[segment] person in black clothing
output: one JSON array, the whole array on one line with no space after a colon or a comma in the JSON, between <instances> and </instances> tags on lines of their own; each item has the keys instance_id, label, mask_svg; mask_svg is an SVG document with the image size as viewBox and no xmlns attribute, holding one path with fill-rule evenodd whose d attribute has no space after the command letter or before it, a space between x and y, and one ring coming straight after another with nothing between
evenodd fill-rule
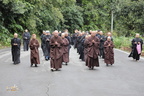
<instances>
[{"instance_id":1,"label":"person in black clothing","mask_svg":"<svg viewBox=\"0 0 144 96\"><path fill-rule=\"evenodd\" d=\"M84 49L85 45L84 47L85 38L86 34L84 33L83 32L81 39L80 40L80 44L79 42L80 46L80 53L79 51L80 55L79 60L80 58L83 62L84 60Z\"/></svg>"},{"instance_id":2,"label":"person in black clothing","mask_svg":"<svg viewBox=\"0 0 144 96\"><path fill-rule=\"evenodd\" d=\"M70 52L71 44L71 35L70 37L67 29L66 29L64 33L65 33L65 37L69 42L68 48L68 52Z\"/></svg>"},{"instance_id":3,"label":"person in black clothing","mask_svg":"<svg viewBox=\"0 0 144 96\"><path fill-rule=\"evenodd\" d=\"M40 35L41 43L41 47L44 55L44 41L43 40L46 33L43 29L43 32L41 36Z\"/></svg>"},{"instance_id":4,"label":"person in black clothing","mask_svg":"<svg viewBox=\"0 0 144 96\"><path fill-rule=\"evenodd\" d=\"M100 39L99 37L100 41L100 46L99 50L100 48L100 52L99 56L103 58L104 60L104 42L106 41L105 36L104 36L102 31L100 31Z\"/></svg>"},{"instance_id":5,"label":"person in black clothing","mask_svg":"<svg viewBox=\"0 0 144 96\"><path fill-rule=\"evenodd\" d=\"M81 44L82 33L79 33L79 36L77 38L77 53L80 54L80 50Z\"/></svg>"},{"instance_id":6,"label":"person in black clothing","mask_svg":"<svg viewBox=\"0 0 144 96\"><path fill-rule=\"evenodd\" d=\"M26 29L24 33L23 34L23 41L24 51L28 51L29 47L30 36L31 38L30 34L27 29Z\"/></svg>"},{"instance_id":7,"label":"person in black clothing","mask_svg":"<svg viewBox=\"0 0 144 96\"><path fill-rule=\"evenodd\" d=\"M73 39L74 49L76 48L76 42L78 34L78 30L76 29L74 34L72 35Z\"/></svg>"},{"instance_id":8,"label":"person in black clothing","mask_svg":"<svg viewBox=\"0 0 144 96\"><path fill-rule=\"evenodd\" d=\"M143 40L141 39L139 34L136 34L135 38L132 40L132 50L129 56L129 57L133 57L134 60L138 61L140 58L141 53L142 49ZM139 45L140 48L138 48Z\"/></svg>"},{"instance_id":9,"label":"person in black clothing","mask_svg":"<svg viewBox=\"0 0 144 96\"><path fill-rule=\"evenodd\" d=\"M44 52L45 60L49 60L50 56L50 40L51 36L49 31L46 31L46 33L44 37L43 36L44 48Z\"/></svg>"},{"instance_id":10,"label":"person in black clothing","mask_svg":"<svg viewBox=\"0 0 144 96\"><path fill-rule=\"evenodd\" d=\"M20 62L20 51L21 41L18 37L18 34L16 33L15 32L14 37L15 38L11 39L11 48L12 56L12 60L14 64L19 64Z\"/></svg>"},{"instance_id":11,"label":"person in black clothing","mask_svg":"<svg viewBox=\"0 0 144 96\"><path fill-rule=\"evenodd\" d=\"M101 37L100 31L101 32L102 31L98 30L96 33L96 35L100 40Z\"/></svg>"},{"instance_id":12,"label":"person in black clothing","mask_svg":"<svg viewBox=\"0 0 144 96\"><path fill-rule=\"evenodd\" d=\"M61 36L62 32L60 30L59 32L59 36Z\"/></svg>"}]
</instances>

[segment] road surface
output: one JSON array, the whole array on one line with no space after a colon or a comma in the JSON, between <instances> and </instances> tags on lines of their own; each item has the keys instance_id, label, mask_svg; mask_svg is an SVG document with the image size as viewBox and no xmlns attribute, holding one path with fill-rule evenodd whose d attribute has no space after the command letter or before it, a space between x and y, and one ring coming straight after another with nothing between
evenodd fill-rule
<instances>
[{"instance_id":1,"label":"road surface","mask_svg":"<svg viewBox=\"0 0 144 96\"><path fill-rule=\"evenodd\" d=\"M32 67L30 67L30 53L29 51L25 52L21 50L21 63L17 65L14 65L11 60L11 54L10 49L4 49L0 50L0 96L144 96L144 58L141 58L141 60L137 62L132 60L132 58L128 58L128 54L125 52L115 49L115 63L113 66L109 66L107 67L103 60L104 59L99 59L100 63L100 67L96 68L94 69L96 70L89 70L85 65L85 63L78 59L79 57L75 50L71 47L70 57L70 61L68 66L64 65L61 71L51 72L50 69L50 62L44 60L41 49L40 50L40 58L41 63L38 68ZM12 86L16 86L17 89L14 91L10 90Z\"/></svg>"}]
</instances>

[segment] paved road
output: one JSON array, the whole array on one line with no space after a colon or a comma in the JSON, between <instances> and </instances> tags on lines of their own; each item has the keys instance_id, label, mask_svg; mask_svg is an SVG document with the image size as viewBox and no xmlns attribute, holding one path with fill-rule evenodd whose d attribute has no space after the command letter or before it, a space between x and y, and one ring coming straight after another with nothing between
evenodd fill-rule
<instances>
[{"instance_id":1,"label":"paved road","mask_svg":"<svg viewBox=\"0 0 144 96\"><path fill-rule=\"evenodd\" d=\"M50 65L49 61L45 61L42 55L42 52L40 51L41 60L41 64L37 68L33 67L30 67L29 52L25 52L21 51L21 64L17 65L13 65L11 61L11 56L10 49L0 50L0 96L144 96L144 60L142 57L141 60L137 62L132 60L132 59L127 57L128 55L125 51L125 53L116 49L115 52L115 65L107 67L102 59L100 59L100 66L99 68L95 68L95 70L90 70L86 67L84 62L83 62L78 59L78 55L74 49L72 47L70 54L70 62L68 66L63 65L63 68L59 71L55 72L51 72L49 67ZM18 87L18 91L10 91L5 88L9 87L14 86L14 85Z\"/></svg>"}]
</instances>

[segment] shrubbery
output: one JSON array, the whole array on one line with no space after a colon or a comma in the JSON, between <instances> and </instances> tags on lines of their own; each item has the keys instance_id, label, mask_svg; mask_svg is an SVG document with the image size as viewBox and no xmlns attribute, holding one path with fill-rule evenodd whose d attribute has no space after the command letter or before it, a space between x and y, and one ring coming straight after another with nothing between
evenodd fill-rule
<instances>
[{"instance_id":1,"label":"shrubbery","mask_svg":"<svg viewBox=\"0 0 144 96\"><path fill-rule=\"evenodd\" d=\"M120 37L116 37L114 38L114 42L115 48L119 48L119 49L123 47L131 47L131 39L132 41L133 37L126 37L122 36Z\"/></svg>"},{"instance_id":2,"label":"shrubbery","mask_svg":"<svg viewBox=\"0 0 144 96\"><path fill-rule=\"evenodd\" d=\"M132 46L131 43L131 42L134 37L126 37L123 36L119 37L114 37L114 42L115 48L121 49L126 51L130 51ZM144 51L144 46L143 48L143 53ZM141 38L144 40L142 36Z\"/></svg>"}]
</instances>

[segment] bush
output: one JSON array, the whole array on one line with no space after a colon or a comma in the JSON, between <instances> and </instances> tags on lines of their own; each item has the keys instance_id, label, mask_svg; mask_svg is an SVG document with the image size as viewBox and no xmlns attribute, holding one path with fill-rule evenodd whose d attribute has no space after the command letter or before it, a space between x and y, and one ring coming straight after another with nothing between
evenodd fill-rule
<instances>
[{"instance_id":1,"label":"bush","mask_svg":"<svg viewBox=\"0 0 144 96\"><path fill-rule=\"evenodd\" d=\"M115 48L119 48L119 49L123 47L131 47L131 41L133 37L126 37L122 36L120 37L116 37L114 38L114 42Z\"/></svg>"}]
</instances>

